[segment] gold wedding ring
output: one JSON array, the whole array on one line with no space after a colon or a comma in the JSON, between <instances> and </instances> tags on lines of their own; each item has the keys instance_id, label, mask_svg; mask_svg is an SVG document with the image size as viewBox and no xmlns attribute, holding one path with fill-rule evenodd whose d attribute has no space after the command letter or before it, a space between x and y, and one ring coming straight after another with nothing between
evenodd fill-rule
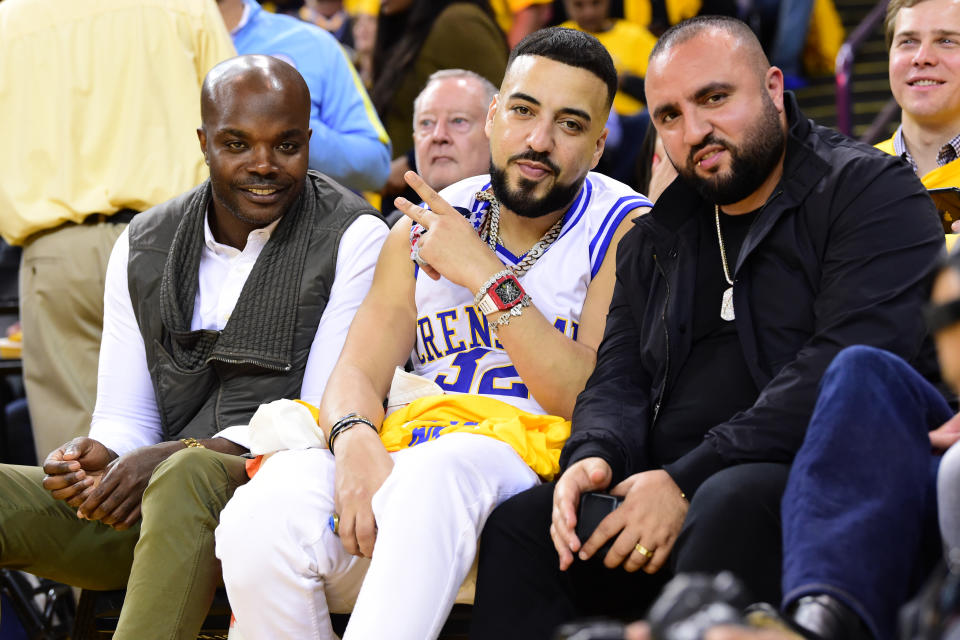
<instances>
[{"instance_id":1,"label":"gold wedding ring","mask_svg":"<svg viewBox=\"0 0 960 640\"><path fill-rule=\"evenodd\" d=\"M635 551L639 553L649 559L654 555L654 553L638 542L635 547Z\"/></svg>"}]
</instances>

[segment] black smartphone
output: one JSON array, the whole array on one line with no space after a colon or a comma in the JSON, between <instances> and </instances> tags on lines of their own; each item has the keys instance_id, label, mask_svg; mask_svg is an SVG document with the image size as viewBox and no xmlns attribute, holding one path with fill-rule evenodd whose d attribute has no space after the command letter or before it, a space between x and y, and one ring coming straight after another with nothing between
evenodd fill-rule
<instances>
[{"instance_id":1,"label":"black smartphone","mask_svg":"<svg viewBox=\"0 0 960 640\"><path fill-rule=\"evenodd\" d=\"M582 545L590 537L603 518L616 509L622 502L624 498L604 493L592 492L584 494L581 498L575 532ZM602 559L610 549L616 536L610 539L592 556Z\"/></svg>"},{"instance_id":2,"label":"black smartphone","mask_svg":"<svg viewBox=\"0 0 960 640\"><path fill-rule=\"evenodd\" d=\"M960 190L956 187L928 189L928 193L934 202L938 212L944 232L947 233L955 233L952 229L952 223L956 221L960 220Z\"/></svg>"}]
</instances>

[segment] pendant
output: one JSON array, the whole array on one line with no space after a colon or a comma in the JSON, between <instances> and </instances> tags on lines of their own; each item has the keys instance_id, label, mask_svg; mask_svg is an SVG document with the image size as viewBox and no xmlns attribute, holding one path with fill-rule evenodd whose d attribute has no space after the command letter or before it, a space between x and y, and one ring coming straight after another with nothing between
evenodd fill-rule
<instances>
[{"instance_id":1,"label":"pendant","mask_svg":"<svg viewBox=\"0 0 960 640\"><path fill-rule=\"evenodd\" d=\"M721 318L726 321L733 321L735 317L733 301L733 287L731 286L724 291L722 297L722 302L720 314Z\"/></svg>"}]
</instances>

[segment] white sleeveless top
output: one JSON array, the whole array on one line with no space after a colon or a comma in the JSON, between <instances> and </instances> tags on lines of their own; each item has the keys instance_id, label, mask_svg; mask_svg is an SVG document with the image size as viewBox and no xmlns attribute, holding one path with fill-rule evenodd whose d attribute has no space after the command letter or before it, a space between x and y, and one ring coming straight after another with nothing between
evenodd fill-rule
<instances>
[{"instance_id":1,"label":"white sleeveless top","mask_svg":"<svg viewBox=\"0 0 960 640\"><path fill-rule=\"evenodd\" d=\"M519 377L508 355L489 327L488 319L473 305L474 293L443 278L435 281L416 268L417 339L412 356L415 373L434 381L448 393L469 393L489 396L534 414L546 414ZM588 287L603 261L614 233L625 216L635 208L652 206L649 200L623 184L601 174L589 173L578 195L566 213L559 237L520 280L535 307L562 333L576 341L582 307ZM451 185L439 193L445 200L458 209L479 229L490 203L476 200L475 194L489 187L489 176L476 176ZM523 259L498 245L497 255L505 265L515 265Z\"/></svg>"}]
</instances>

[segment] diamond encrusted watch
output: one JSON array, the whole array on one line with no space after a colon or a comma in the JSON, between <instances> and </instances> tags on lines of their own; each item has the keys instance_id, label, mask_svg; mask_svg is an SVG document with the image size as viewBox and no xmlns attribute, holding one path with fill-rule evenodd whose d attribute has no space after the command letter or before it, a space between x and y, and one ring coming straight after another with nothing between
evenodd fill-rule
<instances>
[{"instance_id":1,"label":"diamond encrusted watch","mask_svg":"<svg viewBox=\"0 0 960 640\"><path fill-rule=\"evenodd\" d=\"M487 284L475 305L484 315L499 311L507 311L520 304L526 294L517 277L511 272L499 272L493 281Z\"/></svg>"}]
</instances>

